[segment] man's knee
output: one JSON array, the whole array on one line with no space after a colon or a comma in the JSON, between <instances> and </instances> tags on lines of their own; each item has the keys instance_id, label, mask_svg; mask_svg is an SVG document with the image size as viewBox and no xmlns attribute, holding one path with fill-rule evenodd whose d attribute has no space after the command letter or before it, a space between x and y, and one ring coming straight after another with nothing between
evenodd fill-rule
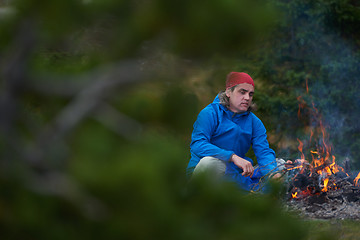
<instances>
[{"instance_id":1,"label":"man's knee","mask_svg":"<svg viewBox=\"0 0 360 240\"><path fill-rule=\"evenodd\" d=\"M193 174L196 174L204 172L209 172L217 177L220 177L224 175L226 170L226 166L225 162L219 159L212 157L208 156L201 159L195 168Z\"/></svg>"}]
</instances>

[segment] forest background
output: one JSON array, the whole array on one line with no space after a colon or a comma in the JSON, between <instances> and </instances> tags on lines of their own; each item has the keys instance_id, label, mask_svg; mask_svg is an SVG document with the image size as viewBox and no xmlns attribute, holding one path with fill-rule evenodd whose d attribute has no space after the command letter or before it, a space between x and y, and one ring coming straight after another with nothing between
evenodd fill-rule
<instances>
[{"instance_id":1,"label":"forest background","mask_svg":"<svg viewBox=\"0 0 360 240\"><path fill-rule=\"evenodd\" d=\"M156 238L187 239L203 238L214 239L249 239L304 239L308 237L308 227L297 219L282 213L278 194L250 199L228 186L210 189L206 184L186 188L185 169L189 159L189 146L192 126L199 111L209 103L224 86L226 74L232 71L245 71L255 79L256 89L254 100L259 108L255 113L264 123L267 129L270 144L279 158L294 159L299 158L298 139L308 139L309 131L316 120L305 107L298 118L299 104L316 108L322 117L334 155L339 164L349 162L352 170L360 169L360 123L358 119L360 112L359 78L360 74L360 2L348 0L257 0L212 0L208 1L126 0L61 0L41 1L20 0L0 2L0 92L0 154L0 234L3 239L148 239ZM332 238L340 232L323 232L320 237Z\"/></svg>"}]
</instances>

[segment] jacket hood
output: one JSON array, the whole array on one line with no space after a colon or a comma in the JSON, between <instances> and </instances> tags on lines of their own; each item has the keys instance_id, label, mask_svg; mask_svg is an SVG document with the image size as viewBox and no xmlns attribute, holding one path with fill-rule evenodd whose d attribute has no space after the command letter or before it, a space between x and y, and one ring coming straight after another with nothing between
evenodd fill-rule
<instances>
[{"instance_id":1,"label":"jacket hood","mask_svg":"<svg viewBox=\"0 0 360 240\"><path fill-rule=\"evenodd\" d=\"M218 94L213 101L213 103L219 103L220 105L220 101L219 96Z\"/></svg>"},{"instance_id":2,"label":"jacket hood","mask_svg":"<svg viewBox=\"0 0 360 240\"><path fill-rule=\"evenodd\" d=\"M238 115L239 116L247 115L252 111L250 110L249 110L245 112L239 113L235 113L230 110L226 107L220 103L219 95L217 95L213 101L212 104L218 105L219 108L228 114L232 114L232 116Z\"/></svg>"}]
</instances>

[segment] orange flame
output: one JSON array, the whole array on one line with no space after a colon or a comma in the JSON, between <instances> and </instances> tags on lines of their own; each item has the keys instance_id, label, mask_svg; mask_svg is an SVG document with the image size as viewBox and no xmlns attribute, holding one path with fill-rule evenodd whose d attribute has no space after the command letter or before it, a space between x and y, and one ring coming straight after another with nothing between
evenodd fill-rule
<instances>
[{"instance_id":1,"label":"orange flame","mask_svg":"<svg viewBox=\"0 0 360 240\"><path fill-rule=\"evenodd\" d=\"M360 171L357 176L354 180L355 187L356 186L358 186L358 182L360 178Z\"/></svg>"},{"instance_id":2,"label":"orange flame","mask_svg":"<svg viewBox=\"0 0 360 240\"><path fill-rule=\"evenodd\" d=\"M335 161L335 156L331 154L332 147L328 142L328 138L327 127L323 126L322 117L315 105L312 101L312 108L310 111L311 116L316 120L316 126L310 127L310 140L307 145L311 145L313 139L318 139L314 142L316 145L316 150L310 150L312 160L310 164L305 160L304 147L303 142L298 139L299 144L298 149L301 154L301 158L302 164L294 167L288 170L297 169L301 168L301 171L305 171L305 167L304 162L307 162L310 171L309 173L309 177L316 172L323 181L323 185L321 191L325 192L331 189L338 189L333 179L333 178L328 177L341 171L347 175L344 169L337 165ZM298 111L298 116L300 120L301 114L301 110L309 106L305 100L300 95L297 99L299 108ZM308 195L314 194L312 190L308 189L307 191L300 191L298 190L294 193L292 195L293 198L297 198ZM354 181L355 185L359 185L360 172ZM309 94L308 80L306 77L306 94Z\"/></svg>"},{"instance_id":3,"label":"orange flame","mask_svg":"<svg viewBox=\"0 0 360 240\"><path fill-rule=\"evenodd\" d=\"M305 112L310 114L312 118L311 126L306 126L306 131L310 130L310 141L306 143L305 147L313 147L315 144L315 149L310 150L312 160L310 163L306 160L304 152L304 143L298 139L296 140L299 142L298 149L301 154L301 160L298 160L297 164L287 170L300 169L300 173L310 177L318 174L319 186L317 187L312 186L308 186L306 190L301 190L295 187L293 189L291 195L293 199L300 199L310 195L319 194L318 187L324 192L338 189L335 178L330 176L341 171L349 177L349 176L344 170L344 169L337 165L335 161L335 156L331 154L332 150L332 146L329 143L329 134L327 133L328 127L323 124L321 115L313 102L311 102L311 106L304 100L302 96L297 97L299 109L298 110L298 118L301 119L301 111L310 106L310 111ZM360 187L360 171L354 181L354 185ZM308 80L306 77L306 94L309 94ZM309 124L308 119L304 122ZM316 122L316 126L312 124Z\"/></svg>"},{"instance_id":4,"label":"orange flame","mask_svg":"<svg viewBox=\"0 0 360 240\"><path fill-rule=\"evenodd\" d=\"M297 196L298 192L294 192L296 193L292 193L292 198L297 198Z\"/></svg>"},{"instance_id":5,"label":"orange flame","mask_svg":"<svg viewBox=\"0 0 360 240\"><path fill-rule=\"evenodd\" d=\"M303 143L298 139L297 139L299 143L298 150L300 151L301 155L301 159L304 160L305 158L305 156L303 152Z\"/></svg>"},{"instance_id":6,"label":"orange flame","mask_svg":"<svg viewBox=\"0 0 360 240\"><path fill-rule=\"evenodd\" d=\"M306 78L306 92L309 93L308 82L308 78Z\"/></svg>"},{"instance_id":7,"label":"orange flame","mask_svg":"<svg viewBox=\"0 0 360 240\"><path fill-rule=\"evenodd\" d=\"M299 165L291 168L287 168L287 170L291 170L303 168L303 165Z\"/></svg>"},{"instance_id":8,"label":"orange flame","mask_svg":"<svg viewBox=\"0 0 360 240\"><path fill-rule=\"evenodd\" d=\"M323 186L322 192L326 192L328 190L327 187L329 180L327 177L324 181L324 188Z\"/></svg>"},{"instance_id":9,"label":"orange flame","mask_svg":"<svg viewBox=\"0 0 360 240\"><path fill-rule=\"evenodd\" d=\"M302 98L301 96L298 96L297 99L299 101L298 116L299 120L301 116L301 109L305 108L306 104L306 103Z\"/></svg>"}]
</instances>

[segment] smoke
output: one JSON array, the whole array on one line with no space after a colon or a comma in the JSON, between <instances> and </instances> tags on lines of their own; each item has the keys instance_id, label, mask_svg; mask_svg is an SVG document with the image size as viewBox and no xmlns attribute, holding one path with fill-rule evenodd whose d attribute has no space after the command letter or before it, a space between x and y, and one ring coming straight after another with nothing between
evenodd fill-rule
<instances>
[{"instance_id":1,"label":"smoke","mask_svg":"<svg viewBox=\"0 0 360 240\"><path fill-rule=\"evenodd\" d=\"M321 46L315 51L316 57L320 62L319 72L313 75L313 78L309 80L309 89L315 105L319 110L322 116L323 122L326 127L329 134L329 139L333 146L333 153L340 161L348 156L355 167L360 167L359 155L360 153L360 122L357 117L360 115L360 94L359 96L360 84L359 80L360 72L360 67L359 55L348 40L338 37L334 33L333 35L321 36L319 39Z\"/></svg>"}]
</instances>

